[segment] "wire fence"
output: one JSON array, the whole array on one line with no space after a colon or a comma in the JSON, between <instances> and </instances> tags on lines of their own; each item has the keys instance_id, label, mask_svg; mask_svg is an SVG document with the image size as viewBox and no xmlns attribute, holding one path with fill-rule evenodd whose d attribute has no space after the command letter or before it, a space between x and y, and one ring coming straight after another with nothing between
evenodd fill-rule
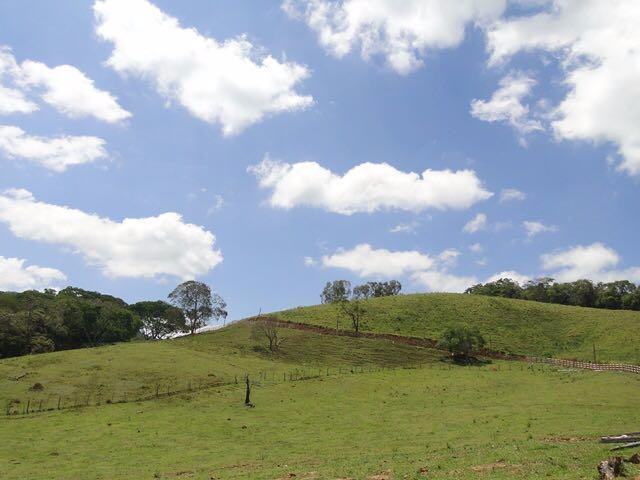
<instances>
[{"instance_id":1,"label":"wire fence","mask_svg":"<svg viewBox=\"0 0 640 480\"><path fill-rule=\"evenodd\" d=\"M595 371L607 371L640 374L640 366L627 364L613 363L599 363L551 358L541 357L532 357L530 356L525 359L531 363L538 363L547 364L569 368L583 369Z\"/></svg>"}]
</instances>

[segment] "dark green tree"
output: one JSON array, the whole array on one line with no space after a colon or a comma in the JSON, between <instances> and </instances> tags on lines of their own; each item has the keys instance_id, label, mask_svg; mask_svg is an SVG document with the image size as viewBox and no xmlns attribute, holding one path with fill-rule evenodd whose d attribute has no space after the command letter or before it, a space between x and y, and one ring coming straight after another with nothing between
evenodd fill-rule
<instances>
[{"instance_id":1,"label":"dark green tree","mask_svg":"<svg viewBox=\"0 0 640 480\"><path fill-rule=\"evenodd\" d=\"M205 326L208 320L212 318L216 320L227 317L226 304L220 295L212 292L209 286L201 282L191 280L184 282L176 287L168 296L171 304L182 310L186 322L187 330L193 335L198 328Z\"/></svg>"}]
</instances>

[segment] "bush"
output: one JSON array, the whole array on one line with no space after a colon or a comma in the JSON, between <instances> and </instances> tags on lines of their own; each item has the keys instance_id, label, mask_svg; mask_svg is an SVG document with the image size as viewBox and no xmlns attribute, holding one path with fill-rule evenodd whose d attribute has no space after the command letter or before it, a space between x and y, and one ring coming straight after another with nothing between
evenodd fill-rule
<instances>
[{"instance_id":1,"label":"bush","mask_svg":"<svg viewBox=\"0 0 640 480\"><path fill-rule=\"evenodd\" d=\"M449 351L456 360L464 360L465 362L470 359L473 351L483 347L486 342L476 327L470 327L465 324L460 326L451 326L445 331L440 340L439 345Z\"/></svg>"}]
</instances>

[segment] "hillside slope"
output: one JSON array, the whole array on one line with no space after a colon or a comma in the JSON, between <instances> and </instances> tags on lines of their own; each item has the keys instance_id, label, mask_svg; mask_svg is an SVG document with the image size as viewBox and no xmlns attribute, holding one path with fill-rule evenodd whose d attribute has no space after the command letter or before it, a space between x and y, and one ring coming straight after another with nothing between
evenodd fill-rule
<instances>
[{"instance_id":1,"label":"hillside slope","mask_svg":"<svg viewBox=\"0 0 640 480\"><path fill-rule=\"evenodd\" d=\"M438 338L449 324L464 323L477 326L488 342L488 348L514 353L592 360L594 343L598 361L613 362L640 363L640 312L584 308L494 297L458 294L412 294L366 300L367 315L361 330L430 338ZM277 312L271 315L282 320L345 329L351 328L348 318L334 305L318 305Z\"/></svg>"}]
</instances>

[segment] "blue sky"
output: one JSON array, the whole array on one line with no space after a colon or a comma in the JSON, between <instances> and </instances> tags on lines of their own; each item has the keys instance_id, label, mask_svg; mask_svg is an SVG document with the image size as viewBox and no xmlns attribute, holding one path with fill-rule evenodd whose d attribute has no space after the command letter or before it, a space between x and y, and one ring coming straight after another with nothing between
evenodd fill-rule
<instances>
[{"instance_id":1,"label":"blue sky","mask_svg":"<svg viewBox=\"0 0 640 480\"><path fill-rule=\"evenodd\" d=\"M4 0L0 10L0 142L0 291L71 285L110 293L131 301L162 298L181 280L194 277L208 283L228 301L231 318L316 302L327 280L345 278L355 283L397 277L406 292L455 291L503 272L520 281L546 274L562 280L627 278L640 283L640 254L637 248L640 154L640 55L637 51L639 10L634 1L615 1L601 13L602 2L469 0L453 7L450 2L408 0L400 10L392 1L233 2L120 0L48 2Z\"/></svg>"}]
</instances>

